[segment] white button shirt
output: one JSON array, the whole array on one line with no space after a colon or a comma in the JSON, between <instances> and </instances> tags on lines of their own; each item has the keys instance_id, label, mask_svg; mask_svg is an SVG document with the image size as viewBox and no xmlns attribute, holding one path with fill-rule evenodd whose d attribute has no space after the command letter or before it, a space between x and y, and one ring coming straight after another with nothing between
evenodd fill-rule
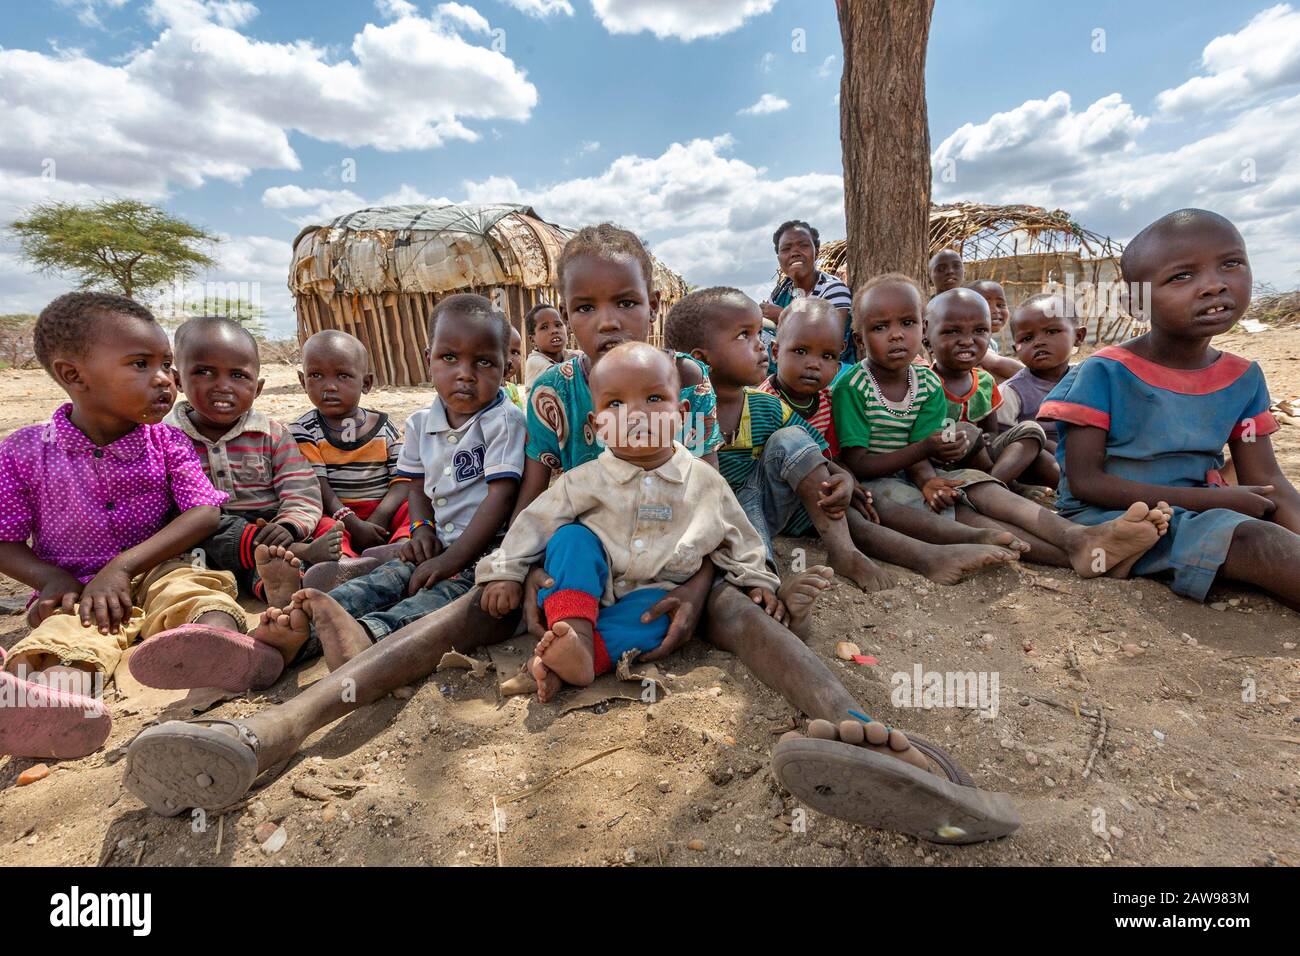
<instances>
[{"instance_id":1,"label":"white button shirt","mask_svg":"<svg viewBox=\"0 0 1300 956\"><path fill-rule=\"evenodd\" d=\"M481 559L476 568L476 582L482 584L496 580L523 581L530 567L540 561L550 538L562 526L577 522L595 533L604 546L610 569L602 604L607 606L631 591L648 587L670 589L690 579L708 556L733 584L744 588L763 587L775 591L781 582L766 566L766 546L741 508L725 479L706 463L694 457L682 444L676 442L674 456L651 472L616 457L606 448L597 458L560 475L550 488L518 515L498 549Z\"/></svg>"},{"instance_id":2,"label":"white button shirt","mask_svg":"<svg viewBox=\"0 0 1300 956\"><path fill-rule=\"evenodd\" d=\"M525 414L499 392L496 398L456 430L449 425L443 401L436 394L428 408L416 412L407 420L402 448L396 467L397 475L420 481L434 506L434 529L441 544L446 548L463 533L476 511L486 498L490 482L501 479L520 479L524 468L526 436Z\"/></svg>"}]
</instances>

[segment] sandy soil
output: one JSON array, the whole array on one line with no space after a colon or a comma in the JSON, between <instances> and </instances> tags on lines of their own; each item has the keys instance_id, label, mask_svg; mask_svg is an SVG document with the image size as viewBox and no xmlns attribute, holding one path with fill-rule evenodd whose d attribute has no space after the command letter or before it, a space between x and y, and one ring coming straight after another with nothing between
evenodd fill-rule
<instances>
[{"instance_id":1,"label":"sandy soil","mask_svg":"<svg viewBox=\"0 0 1300 956\"><path fill-rule=\"evenodd\" d=\"M1156 581L1080 581L1058 570L1023 566L989 572L947 589L902 571L898 588L868 596L838 582L820 606L812 645L875 716L945 743L983 786L1012 794L1025 821L1019 834L995 844L962 848L938 847L808 814L805 820L771 777L769 753L776 736L793 726L793 710L730 657L696 642L666 664L670 694L651 706L623 701L570 713L523 698L500 699L494 678L447 670L418 685L409 699L386 698L317 732L283 773L254 794L253 802L216 820L160 819L121 789L121 750L144 726L175 713L178 696L127 683L109 692L116 724L106 750L85 759L52 763L52 775L20 789L15 778L35 761L0 759L0 863L85 865L556 864L940 865L1021 864L1300 864L1300 711L1296 704L1300 618L1256 593L1218 588L1206 607L1180 599ZM891 674L922 670L996 673L1001 703L993 719L963 708L903 709L890 705ZM1224 338L1223 347L1261 360L1276 398L1300 395L1300 329ZM62 398L42 373L0 373L0 434L48 416ZM285 676L272 691L219 704L212 716L241 716L293 695L325 672L319 664ZM291 369L270 368L262 409L286 419L306 408ZM1286 426L1274 440L1288 473L1300 477L1300 429ZM423 403L419 390L376 394L373 404L401 416ZM267 819L282 824L288 840L276 853L265 853L253 833ZM1074 710L1100 706L1108 729L1089 778L1081 775L1097 737L1097 724ZM355 786L325 802L306 797L313 779L352 780ZM880 663L864 667L835 659L835 641L852 640ZM0 645L10 646L25 632L21 615L0 616ZM508 798L613 747L617 749L512 802ZM785 541L782 548L805 547L819 555L811 541ZM500 833L492 828L494 795L500 807ZM6 580L0 594L23 594Z\"/></svg>"}]
</instances>

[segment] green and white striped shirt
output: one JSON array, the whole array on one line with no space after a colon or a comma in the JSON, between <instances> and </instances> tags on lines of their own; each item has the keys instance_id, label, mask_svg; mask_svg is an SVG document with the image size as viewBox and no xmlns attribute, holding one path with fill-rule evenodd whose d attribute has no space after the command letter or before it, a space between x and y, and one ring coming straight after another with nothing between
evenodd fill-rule
<instances>
[{"instance_id":1,"label":"green and white striped shirt","mask_svg":"<svg viewBox=\"0 0 1300 956\"><path fill-rule=\"evenodd\" d=\"M909 366L909 387L907 396L899 403L890 402L876 388L864 361L841 376L832 387L832 409L836 434L841 448L862 447L871 453L889 453L919 441L941 428L948 415L948 406L940 377L930 369L916 364Z\"/></svg>"}]
</instances>

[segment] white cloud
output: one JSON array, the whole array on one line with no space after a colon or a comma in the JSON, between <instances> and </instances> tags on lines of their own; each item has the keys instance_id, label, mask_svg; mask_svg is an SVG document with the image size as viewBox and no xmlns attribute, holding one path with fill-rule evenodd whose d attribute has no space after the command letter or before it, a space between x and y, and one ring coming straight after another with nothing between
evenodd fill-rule
<instances>
[{"instance_id":1,"label":"white cloud","mask_svg":"<svg viewBox=\"0 0 1300 956\"><path fill-rule=\"evenodd\" d=\"M101 11L113 11L119 9L125 5L128 0L56 0L58 6L71 9L75 12L78 20L84 26L94 28L103 28L99 15Z\"/></svg>"},{"instance_id":2,"label":"white cloud","mask_svg":"<svg viewBox=\"0 0 1300 956\"><path fill-rule=\"evenodd\" d=\"M763 73L767 74L771 72L776 62L776 55L770 51L764 53L760 60L760 67Z\"/></svg>"},{"instance_id":3,"label":"white cloud","mask_svg":"<svg viewBox=\"0 0 1300 956\"><path fill-rule=\"evenodd\" d=\"M544 18L556 14L571 16L575 13L569 0L501 0L507 5L536 18Z\"/></svg>"},{"instance_id":4,"label":"white cloud","mask_svg":"<svg viewBox=\"0 0 1300 956\"><path fill-rule=\"evenodd\" d=\"M387 19L398 19L418 14L418 7L407 0L375 0L375 6L379 13Z\"/></svg>"},{"instance_id":5,"label":"white cloud","mask_svg":"<svg viewBox=\"0 0 1300 956\"><path fill-rule=\"evenodd\" d=\"M477 140L467 121L485 119L526 120L538 99L537 90L507 56L463 39L457 29L485 30L488 24L471 7L443 3L429 18L407 15L384 25L367 24L352 40L349 57L340 58L306 41L272 43L255 40L234 29L257 13L250 3L189 0L153 0L147 12L162 31L149 47L134 51L117 64L102 63L77 50L51 54L19 49L0 49L0 130L0 203L16 184L28 183L53 161L60 181L93 186L102 191L158 199L178 188L197 188L210 178L238 182L257 169L298 169L300 164L288 137L293 130L326 142L384 150L431 149L451 139Z\"/></svg>"},{"instance_id":6,"label":"white cloud","mask_svg":"<svg viewBox=\"0 0 1300 956\"><path fill-rule=\"evenodd\" d=\"M593 9L597 17L609 32L616 34L650 31L660 39L674 37L686 41L725 34L741 27L748 18L768 13L777 0L592 0Z\"/></svg>"},{"instance_id":7,"label":"white cloud","mask_svg":"<svg viewBox=\"0 0 1300 956\"><path fill-rule=\"evenodd\" d=\"M738 115L765 115L783 111L790 107L790 103L783 98L765 92L756 103L738 111Z\"/></svg>"},{"instance_id":8,"label":"white cloud","mask_svg":"<svg viewBox=\"0 0 1300 956\"><path fill-rule=\"evenodd\" d=\"M834 73L834 68L838 58L835 54L829 54L822 62L816 71L818 76L824 78L830 77Z\"/></svg>"},{"instance_id":9,"label":"white cloud","mask_svg":"<svg viewBox=\"0 0 1300 956\"><path fill-rule=\"evenodd\" d=\"M734 142L726 135L670 145L659 157L620 156L601 174L525 189L508 176L464 183L466 202L519 202L533 205L544 218L570 227L611 220L635 231L651 244L653 252L695 285L727 284L770 292L770 279L777 267L770 234L780 222L790 218L807 218L828 237L844 235L842 184L838 175L816 173L773 179L762 169L729 155Z\"/></svg>"},{"instance_id":10,"label":"white cloud","mask_svg":"<svg viewBox=\"0 0 1300 956\"><path fill-rule=\"evenodd\" d=\"M261 200L263 206L281 213L299 228L309 225L322 223L353 211L371 206L406 205L416 204L435 205L451 204L453 200L443 197L430 197L414 186L402 182L397 190L371 200L347 189L306 188L293 184L271 187L264 190Z\"/></svg>"},{"instance_id":11,"label":"white cloud","mask_svg":"<svg viewBox=\"0 0 1300 956\"><path fill-rule=\"evenodd\" d=\"M1204 47L1200 63L1208 73L1190 79L1179 86L1161 92L1155 100L1161 114L1173 117L1242 103L1260 95L1300 82L1300 13L1287 4L1280 4L1259 13L1239 32L1217 36Z\"/></svg>"}]
</instances>

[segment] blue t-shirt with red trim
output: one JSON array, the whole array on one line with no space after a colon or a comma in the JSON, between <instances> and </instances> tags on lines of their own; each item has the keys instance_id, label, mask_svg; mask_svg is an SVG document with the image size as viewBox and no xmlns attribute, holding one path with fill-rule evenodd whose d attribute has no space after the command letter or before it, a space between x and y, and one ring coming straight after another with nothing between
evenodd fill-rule
<instances>
[{"instance_id":1,"label":"blue t-shirt with red trim","mask_svg":"<svg viewBox=\"0 0 1300 956\"><path fill-rule=\"evenodd\" d=\"M1258 364L1225 351L1207 368L1196 370L1169 369L1115 345L1101 349L1072 369L1045 398L1037 418L1058 421L1060 436L1056 454L1062 475L1058 491L1059 508L1065 513L1088 506L1070 493L1065 463L1071 426L1091 426L1106 430L1104 472L1136 482L1175 487L1198 487L1222 482L1217 472L1224 465L1224 447L1230 441L1271 434L1279 427L1269 410L1271 403L1264 375Z\"/></svg>"}]
</instances>

